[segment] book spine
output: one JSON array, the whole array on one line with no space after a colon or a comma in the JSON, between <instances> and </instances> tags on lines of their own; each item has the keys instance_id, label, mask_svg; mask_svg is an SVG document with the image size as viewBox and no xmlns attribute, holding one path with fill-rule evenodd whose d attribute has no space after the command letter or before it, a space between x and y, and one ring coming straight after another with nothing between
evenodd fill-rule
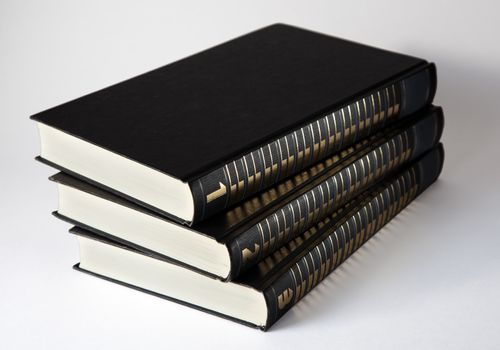
<instances>
[{"instance_id":1,"label":"book spine","mask_svg":"<svg viewBox=\"0 0 500 350\"><path fill-rule=\"evenodd\" d=\"M263 291L268 305L268 313L267 328L271 325L309 292L330 273L404 208L417 196L436 180L442 168L444 154L441 144L432 151L427 154L413 166L399 174L396 178L380 187L373 195L364 200L361 205L347 214L345 218L335 225L326 230L318 239L313 242L311 247L298 256L295 263L287 269Z\"/></svg>"},{"instance_id":2,"label":"book spine","mask_svg":"<svg viewBox=\"0 0 500 350\"><path fill-rule=\"evenodd\" d=\"M320 160L353 144L357 141L379 130L387 124L406 116L427 105L433 99L435 80L435 67L431 65L418 73L379 89L337 110L327 113L320 118L236 159L190 183L195 209L193 222L201 221L235 204Z\"/></svg>"},{"instance_id":3,"label":"book spine","mask_svg":"<svg viewBox=\"0 0 500 350\"><path fill-rule=\"evenodd\" d=\"M374 184L380 181L394 170L415 159L436 145L439 140L443 125L443 117L441 109L435 109L433 113L427 115L409 127L389 138L365 154L328 177L305 193L290 201L268 216L237 236L229 242L229 248L232 266L230 279L236 277L265 258L301 233L333 213L337 209Z\"/></svg>"}]
</instances>

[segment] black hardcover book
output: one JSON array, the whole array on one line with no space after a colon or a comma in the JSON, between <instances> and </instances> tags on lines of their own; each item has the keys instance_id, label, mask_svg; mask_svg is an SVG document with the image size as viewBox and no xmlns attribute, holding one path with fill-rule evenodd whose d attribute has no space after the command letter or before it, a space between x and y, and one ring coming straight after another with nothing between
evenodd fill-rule
<instances>
[{"instance_id":1,"label":"black hardcover book","mask_svg":"<svg viewBox=\"0 0 500 350\"><path fill-rule=\"evenodd\" d=\"M56 174L51 180L58 182L60 203L58 211L55 215L74 224L153 254L159 254L191 267L224 279L233 279L261 261L306 230L323 220L361 193L382 180L388 175L417 158L438 143L443 127L443 117L441 108L432 107L371 140L366 140L355 147L300 174L294 181L289 180L244 202L241 206L189 227L178 224L119 197L63 173Z\"/></svg>"},{"instance_id":2,"label":"black hardcover book","mask_svg":"<svg viewBox=\"0 0 500 350\"><path fill-rule=\"evenodd\" d=\"M435 67L424 60L375 48L278 23L256 31L168 65L31 116L38 122L41 138L41 159L47 163L178 221L189 224L201 221L228 208L327 157L352 145L357 141L422 108L432 101L436 87Z\"/></svg>"},{"instance_id":3,"label":"black hardcover book","mask_svg":"<svg viewBox=\"0 0 500 350\"><path fill-rule=\"evenodd\" d=\"M439 145L413 164L367 193L304 233L233 282L224 282L190 270L164 259L153 256L79 228L71 229L77 235L80 245L80 262L75 268L109 280L252 326L266 330L281 317L338 266L432 183L436 180L441 170L444 156L443 147Z\"/></svg>"}]
</instances>

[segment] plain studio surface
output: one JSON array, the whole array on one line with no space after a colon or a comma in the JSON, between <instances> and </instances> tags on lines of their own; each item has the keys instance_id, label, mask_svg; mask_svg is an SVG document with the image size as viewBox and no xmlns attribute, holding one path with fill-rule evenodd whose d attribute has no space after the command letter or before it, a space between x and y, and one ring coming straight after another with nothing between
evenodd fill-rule
<instances>
[{"instance_id":1,"label":"plain studio surface","mask_svg":"<svg viewBox=\"0 0 500 350\"><path fill-rule=\"evenodd\" d=\"M243 349L295 347L341 348L496 349L500 346L499 302L500 278L500 226L498 219L499 128L500 50L496 42L500 28L497 20L498 4L478 2L458 6L448 1L398 2L292 2L182 2L87 2L71 6L68 2L26 3L4 0L0 5L0 93L1 191L2 197L0 249L0 325L3 348L123 348L156 347L213 348L236 347ZM435 103L444 107L447 119L443 138L447 159L440 179L342 266L299 303L267 334L72 271L71 266L79 259L76 239L67 233L68 225L49 216L57 205L57 188L46 179L54 170L33 161L40 148L36 127L28 115L170 62L246 32L274 22L289 23L384 48L427 58L437 63L439 81Z\"/></svg>"}]
</instances>

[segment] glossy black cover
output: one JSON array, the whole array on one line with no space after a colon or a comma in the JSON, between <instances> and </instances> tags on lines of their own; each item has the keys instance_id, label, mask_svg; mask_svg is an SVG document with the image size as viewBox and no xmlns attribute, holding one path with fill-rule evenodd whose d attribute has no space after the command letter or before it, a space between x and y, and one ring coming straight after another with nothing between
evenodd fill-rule
<instances>
[{"instance_id":1,"label":"glossy black cover","mask_svg":"<svg viewBox=\"0 0 500 350\"><path fill-rule=\"evenodd\" d=\"M190 183L195 207L195 211L192 221L199 222L220 212L278 182L314 164L318 161L330 156L408 116L430 104L434 95L436 79L434 65L427 65L417 71L413 70L411 75L402 76L399 80L380 86L366 94L357 97L337 108L309 121L298 128L293 128L278 138L274 138L256 149L232 160Z\"/></svg>"},{"instance_id":2,"label":"glossy black cover","mask_svg":"<svg viewBox=\"0 0 500 350\"><path fill-rule=\"evenodd\" d=\"M179 179L190 181L281 134L353 98L412 70L427 64L424 60L367 46L282 24L276 24L256 31L181 60L37 114L32 118Z\"/></svg>"}]
</instances>

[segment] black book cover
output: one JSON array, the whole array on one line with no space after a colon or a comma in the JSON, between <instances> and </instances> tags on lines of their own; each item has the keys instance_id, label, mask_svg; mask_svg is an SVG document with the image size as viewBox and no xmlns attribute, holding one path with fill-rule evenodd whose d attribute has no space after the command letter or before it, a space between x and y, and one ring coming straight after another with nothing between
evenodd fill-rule
<instances>
[{"instance_id":1,"label":"black book cover","mask_svg":"<svg viewBox=\"0 0 500 350\"><path fill-rule=\"evenodd\" d=\"M327 155L351 144L369 131L372 125L380 127L399 116L408 115L432 101L436 86L435 67L424 60L281 24L277 24L256 31L181 60L34 115L33 119L190 184L195 202L195 216L186 222L200 221L291 174ZM299 139L287 136L285 132L302 127L316 120ZM331 129L328 121L335 124L341 138L329 143L326 131ZM256 153L255 168L244 154L267 144L266 152ZM296 149L282 150L289 141L294 143ZM222 174L224 165L234 165ZM257 185L257 175L262 175Z\"/></svg>"},{"instance_id":2,"label":"black book cover","mask_svg":"<svg viewBox=\"0 0 500 350\"><path fill-rule=\"evenodd\" d=\"M306 230L330 215L357 195L384 179L388 175L400 169L436 145L440 138L443 128L443 119L442 110L438 107L431 108L390 129L384 134L374 136L372 140L366 140L333 159L317 165L298 175L295 181L289 180L245 202L240 206L191 227L195 231L223 243L228 247L231 259L231 270L229 276L217 276L226 279L233 279L261 261ZM52 177L53 181L72 187L129 208L140 211L147 215L155 215L154 213L93 186L61 173ZM102 235L117 239L112 232L104 232L89 224L55 213L57 217ZM129 242L123 242L153 254L160 254L152 247L145 247Z\"/></svg>"},{"instance_id":3,"label":"black book cover","mask_svg":"<svg viewBox=\"0 0 500 350\"><path fill-rule=\"evenodd\" d=\"M328 218L308 230L264 261L260 263L232 282L252 287L260 291L265 295L268 310L267 323L260 329L267 330L271 326L343 262L437 179L442 169L444 158L444 151L441 143L417 160L371 190L364 193ZM251 326L255 326L212 310L132 285L124 281L118 281L108 277L80 269L77 263L75 269L124 285L226 318ZM168 259L150 255L114 241L76 227L71 232L112 245L171 263L177 263Z\"/></svg>"}]
</instances>

